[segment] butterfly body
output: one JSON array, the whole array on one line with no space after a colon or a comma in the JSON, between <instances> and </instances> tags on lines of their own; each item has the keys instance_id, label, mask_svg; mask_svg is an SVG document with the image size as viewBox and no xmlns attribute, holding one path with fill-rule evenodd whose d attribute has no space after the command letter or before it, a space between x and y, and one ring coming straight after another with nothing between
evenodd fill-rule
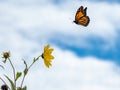
<instances>
[{"instance_id":1,"label":"butterfly body","mask_svg":"<svg viewBox=\"0 0 120 90\"><path fill-rule=\"evenodd\" d=\"M77 11L75 16L75 20L73 22L79 25L87 26L89 24L90 20L90 19L86 14L87 7L84 9L82 5Z\"/></svg>"}]
</instances>

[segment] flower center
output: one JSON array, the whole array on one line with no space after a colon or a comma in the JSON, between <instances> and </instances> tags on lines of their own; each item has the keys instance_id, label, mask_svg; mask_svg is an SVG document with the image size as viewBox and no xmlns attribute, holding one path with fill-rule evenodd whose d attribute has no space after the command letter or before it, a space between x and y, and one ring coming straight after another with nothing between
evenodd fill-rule
<instances>
[{"instance_id":1,"label":"flower center","mask_svg":"<svg viewBox=\"0 0 120 90\"><path fill-rule=\"evenodd\" d=\"M44 58L43 54L42 53L41 57Z\"/></svg>"}]
</instances>

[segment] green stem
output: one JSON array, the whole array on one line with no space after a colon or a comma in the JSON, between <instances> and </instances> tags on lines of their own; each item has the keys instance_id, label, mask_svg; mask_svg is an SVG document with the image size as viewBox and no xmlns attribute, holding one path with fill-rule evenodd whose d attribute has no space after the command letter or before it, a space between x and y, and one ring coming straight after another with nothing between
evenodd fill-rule
<instances>
[{"instance_id":1,"label":"green stem","mask_svg":"<svg viewBox=\"0 0 120 90\"><path fill-rule=\"evenodd\" d=\"M10 89L8 90L12 90L10 88L5 81L0 77L1 81L6 85L7 85L7 87Z\"/></svg>"},{"instance_id":2,"label":"green stem","mask_svg":"<svg viewBox=\"0 0 120 90\"><path fill-rule=\"evenodd\" d=\"M0 66L3 70L4 68L1 64Z\"/></svg>"},{"instance_id":3,"label":"green stem","mask_svg":"<svg viewBox=\"0 0 120 90\"><path fill-rule=\"evenodd\" d=\"M36 60L32 62L32 64L28 67L28 71L30 69L37 60L39 60L39 57L41 57L41 55L39 56L35 59Z\"/></svg>"},{"instance_id":4,"label":"green stem","mask_svg":"<svg viewBox=\"0 0 120 90\"><path fill-rule=\"evenodd\" d=\"M22 80L20 88L21 87L22 88L23 83L26 75L24 75Z\"/></svg>"},{"instance_id":5,"label":"green stem","mask_svg":"<svg viewBox=\"0 0 120 90\"><path fill-rule=\"evenodd\" d=\"M41 57L41 55L39 56L34 60L36 61L33 61L31 65L27 68L29 72L30 69L37 60L39 60L39 57ZM23 85L23 83L27 74L25 76L24 74L21 84L21 89Z\"/></svg>"},{"instance_id":6,"label":"green stem","mask_svg":"<svg viewBox=\"0 0 120 90\"><path fill-rule=\"evenodd\" d=\"M13 70L14 80L15 90L16 88L16 82L15 77L16 79L15 73L15 69L12 62L11 61L9 57L8 59L11 65Z\"/></svg>"}]
</instances>

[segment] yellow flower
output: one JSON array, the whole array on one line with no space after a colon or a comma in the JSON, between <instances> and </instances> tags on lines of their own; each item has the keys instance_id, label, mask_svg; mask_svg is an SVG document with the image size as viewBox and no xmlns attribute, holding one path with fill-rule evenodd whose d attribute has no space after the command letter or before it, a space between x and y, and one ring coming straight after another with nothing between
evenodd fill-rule
<instances>
[{"instance_id":1,"label":"yellow flower","mask_svg":"<svg viewBox=\"0 0 120 90\"><path fill-rule=\"evenodd\" d=\"M45 66L49 68L51 66L52 66L51 62L54 58L53 54L52 56L51 54L53 50L52 47L51 49L49 45L48 45L44 47L44 51L42 55L42 57L44 60L44 62Z\"/></svg>"}]
</instances>

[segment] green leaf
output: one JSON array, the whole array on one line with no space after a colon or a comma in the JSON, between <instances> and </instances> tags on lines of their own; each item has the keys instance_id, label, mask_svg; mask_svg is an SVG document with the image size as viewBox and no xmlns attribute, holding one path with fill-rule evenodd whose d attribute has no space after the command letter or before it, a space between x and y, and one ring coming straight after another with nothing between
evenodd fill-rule
<instances>
[{"instance_id":1,"label":"green leaf","mask_svg":"<svg viewBox=\"0 0 120 90\"><path fill-rule=\"evenodd\" d=\"M17 72L16 77L15 81L16 80L17 82L17 79L23 74L21 72Z\"/></svg>"},{"instance_id":2,"label":"green leaf","mask_svg":"<svg viewBox=\"0 0 120 90\"><path fill-rule=\"evenodd\" d=\"M24 73L24 75L25 77L28 72L28 68L25 68Z\"/></svg>"},{"instance_id":3,"label":"green leaf","mask_svg":"<svg viewBox=\"0 0 120 90\"><path fill-rule=\"evenodd\" d=\"M39 61L40 56L38 56L38 57L33 59L33 63L37 61L38 59Z\"/></svg>"},{"instance_id":4,"label":"green leaf","mask_svg":"<svg viewBox=\"0 0 120 90\"><path fill-rule=\"evenodd\" d=\"M5 75L6 79L7 78L11 85L11 89L14 90L15 90L15 86L13 82L9 77Z\"/></svg>"},{"instance_id":5,"label":"green leaf","mask_svg":"<svg viewBox=\"0 0 120 90\"><path fill-rule=\"evenodd\" d=\"M23 60L26 68L28 67L26 62L27 61Z\"/></svg>"},{"instance_id":6,"label":"green leaf","mask_svg":"<svg viewBox=\"0 0 120 90\"><path fill-rule=\"evenodd\" d=\"M27 90L27 87L25 86L21 89L23 90Z\"/></svg>"},{"instance_id":7,"label":"green leaf","mask_svg":"<svg viewBox=\"0 0 120 90\"><path fill-rule=\"evenodd\" d=\"M33 62L37 61L36 60L36 58L34 56Z\"/></svg>"},{"instance_id":8,"label":"green leaf","mask_svg":"<svg viewBox=\"0 0 120 90\"><path fill-rule=\"evenodd\" d=\"M25 60L23 60L25 65L24 73L24 77L28 72L28 68L27 64Z\"/></svg>"}]
</instances>

